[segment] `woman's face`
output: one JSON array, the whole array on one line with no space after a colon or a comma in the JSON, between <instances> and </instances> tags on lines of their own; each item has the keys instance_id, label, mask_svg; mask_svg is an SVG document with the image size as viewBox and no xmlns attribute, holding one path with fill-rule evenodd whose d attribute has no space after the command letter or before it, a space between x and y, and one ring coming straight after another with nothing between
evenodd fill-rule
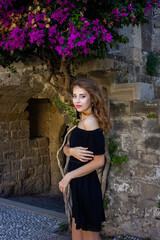
<instances>
[{"instance_id":1,"label":"woman's face","mask_svg":"<svg viewBox=\"0 0 160 240\"><path fill-rule=\"evenodd\" d=\"M73 103L76 108L78 112L84 112L90 108L91 106L91 101L90 94L84 89L78 86L75 86L73 89Z\"/></svg>"}]
</instances>

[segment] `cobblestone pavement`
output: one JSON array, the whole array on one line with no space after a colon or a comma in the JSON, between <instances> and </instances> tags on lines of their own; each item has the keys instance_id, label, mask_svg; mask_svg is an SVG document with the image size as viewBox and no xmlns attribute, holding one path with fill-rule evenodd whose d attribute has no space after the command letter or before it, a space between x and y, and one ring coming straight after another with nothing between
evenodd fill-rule
<instances>
[{"instance_id":1,"label":"cobblestone pavement","mask_svg":"<svg viewBox=\"0 0 160 240\"><path fill-rule=\"evenodd\" d=\"M56 230L66 221L63 219L46 215L39 213L36 211L34 211L26 209L12 205L11 204L11 200L9 204L4 201L6 200L0 200L0 240L49 240L53 239L62 240L70 240L71 238L70 236L65 234L63 235L56 233Z\"/></svg>"},{"instance_id":2,"label":"cobblestone pavement","mask_svg":"<svg viewBox=\"0 0 160 240\"><path fill-rule=\"evenodd\" d=\"M71 240L71 233L67 233L67 231L63 230L63 225L67 223L66 218L64 213L46 209L41 208L34 206L29 205L18 202L12 201L6 199L0 198L0 240L58 240ZM125 235L122 236L120 236L109 238L102 236L101 237L102 240L110 240L108 239L117 240L144 240L141 238Z\"/></svg>"}]
</instances>

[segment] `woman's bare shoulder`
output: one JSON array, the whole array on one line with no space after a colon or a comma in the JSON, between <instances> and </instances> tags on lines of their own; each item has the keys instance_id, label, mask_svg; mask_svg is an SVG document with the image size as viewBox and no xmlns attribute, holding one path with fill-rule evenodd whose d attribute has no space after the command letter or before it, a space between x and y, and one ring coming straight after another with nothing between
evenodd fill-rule
<instances>
[{"instance_id":1,"label":"woman's bare shoulder","mask_svg":"<svg viewBox=\"0 0 160 240\"><path fill-rule=\"evenodd\" d=\"M89 131L90 130L94 130L100 127L97 119L95 116L94 116L84 119L84 129Z\"/></svg>"}]
</instances>

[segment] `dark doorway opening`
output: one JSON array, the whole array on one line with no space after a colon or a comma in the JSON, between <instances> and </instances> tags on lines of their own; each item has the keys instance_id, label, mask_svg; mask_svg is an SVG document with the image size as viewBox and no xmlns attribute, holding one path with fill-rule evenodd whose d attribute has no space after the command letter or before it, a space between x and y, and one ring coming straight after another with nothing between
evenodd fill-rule
<instances>
[{"instance_id":1,"label":"dark doorway opening","mask_svg":"<svg viewBox=\"0 0 160 240\"><path fill-rule=\"evenodd\" d=\"M29 99L28 103L28 107L25 109L29 112L29 116L28 119L30 123L30 139L39 138L44 136L44 132L45 120L46 122L45 116L47 115L48 105L50 105L50 100L48 99Z\"/></svg>"}]
</instances>

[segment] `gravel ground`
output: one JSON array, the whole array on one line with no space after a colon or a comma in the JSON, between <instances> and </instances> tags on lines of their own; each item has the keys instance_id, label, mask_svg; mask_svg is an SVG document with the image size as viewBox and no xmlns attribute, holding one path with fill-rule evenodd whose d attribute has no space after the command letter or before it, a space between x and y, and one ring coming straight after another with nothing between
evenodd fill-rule
<instances>
[{"instance_id":1,"label":"gravel ground","mask_svg":"<svg viewBox=\"0 0 160 240\"><path fill-rule=\"evenodd\" d=\"M71 237L64 234L63 236L57 233L56 234L56 230L64 223L64 220L58 219L53 217L45 216L39 214L34 212L7 205L3 203L0 203L0 240L34 240L40 240L67 239L71 239Z\"/></svg>"}]
</instances>

